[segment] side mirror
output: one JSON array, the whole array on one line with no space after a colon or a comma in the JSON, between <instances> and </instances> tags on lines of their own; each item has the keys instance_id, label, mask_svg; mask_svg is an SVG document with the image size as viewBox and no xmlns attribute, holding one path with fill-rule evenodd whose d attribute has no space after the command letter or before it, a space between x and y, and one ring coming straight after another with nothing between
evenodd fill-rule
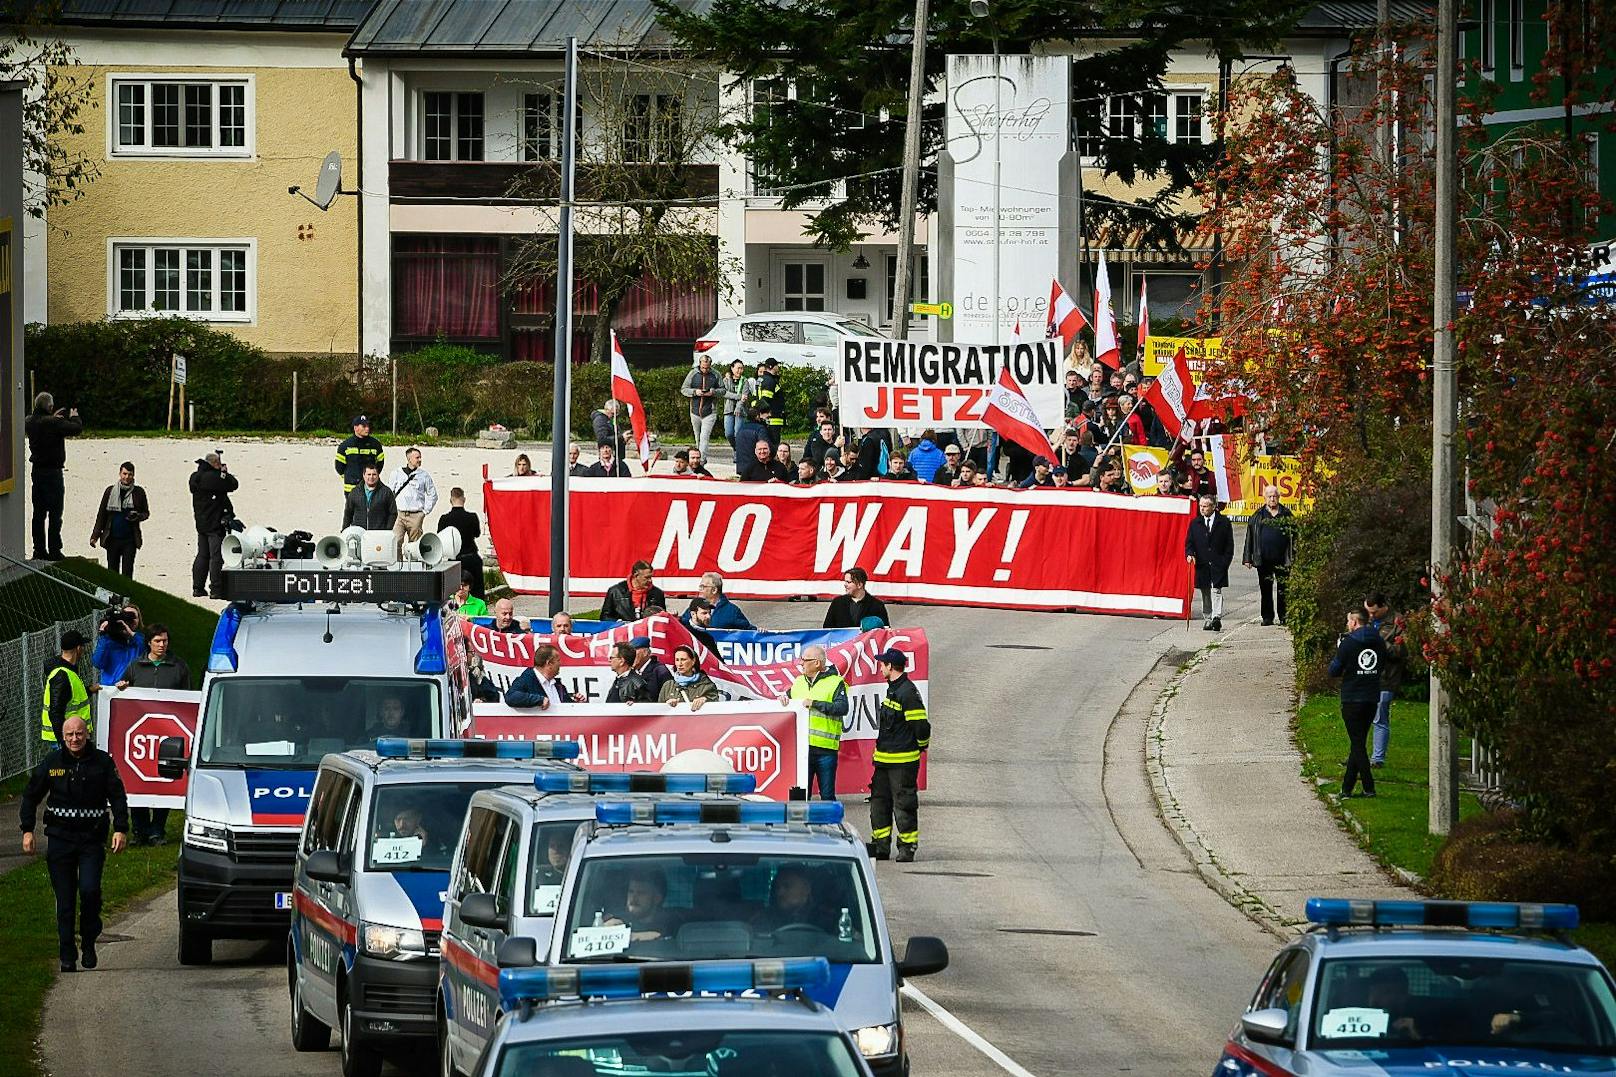
<instances>
[{"instance_id":1,"label":"side mirror","mask_svg":"<svg viewBox=\"0 0 1616 1077\"><path fill-rule=\"evenodd\" d=\"M496 951L496 963L499 968L526 968L538 965L538 961L536 940L526 937L508 937L501 942Z\"/></svg>"},{"instance_id":2,"label":"side mirror","mask_svg":"<svg viewBox=\"0 0 1616 1077\"><path fill-rule=\"evenodd\" d=\"M160 776L169 779L177 779L183 776L189 767L189 753L185 737L164 737L159 743L157 768Z\"/></svg>"},{"instance_id":3,"label":"side mirror","mask_svg":"<svg viewBox=\"0 0 1616 1077\"><path fill-rule=\"evenodd\" d=\"M504 929L506 925L506 918L499 908L495 895L487 893L472 893L462 898L460 905L460 919L470 926L487 929Z\"/></svg>"},{"instance_id":4,"label":"side mirror","mask_svg":"<svg viewBox=\"0 0 1616 1077\"><path fill-rule=\"evenodd\" d=\"M1289 1023L1289 1012L1283 1008L1270 1008L1246 1012L1241 1019L1242 1029L1249 1038L1258 1042L1273 1045L1289 1045L1290 1040L1287 1034Z\"/></svg>"},{"instance_id":5,"label":"side mirror","mask_svg":"<svg viewBox=\"0 0 1616 1077\"><path fill-rule=\"evenodd\" d=\"M908 940L904 956L897 964L897 972L903 977L925 976L942 971L949 965L949 954L946 946L939 938L927 936L915 936Z\"/></svg>"},{"instance_id":6,"label":"side mirror","mask_svg":"<svg viewBox=\"0 0 1616 1077\"><path fill-rule=\"evenodd\" d=\"M337 883L345 883L349 881L350 873L342 855L334 850L319 850L310 854L305 861L304 872L310 878L318 882Z\"/></svg>"}]
</instances>

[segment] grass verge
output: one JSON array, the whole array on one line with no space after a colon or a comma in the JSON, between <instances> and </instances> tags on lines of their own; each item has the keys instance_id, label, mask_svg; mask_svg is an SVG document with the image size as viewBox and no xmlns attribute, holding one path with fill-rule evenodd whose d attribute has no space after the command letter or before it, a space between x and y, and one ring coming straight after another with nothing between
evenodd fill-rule
<instances>
[{"instance_id":1,"label":"grass verge","mask_svg":"<svg viewBox=\"0 0 1616 1077\"><path fill-rule=\"evenodd\" d=\"M144 623L164 623L170 630L171 652L184 659L192 672L192 688L199 688L214 630L218 620L217 614L186 599L126 578L107 569L103 564L86 558L71 557L57 564L73 576L126 597L140 608Z\"/></svg>"}]
</instances>

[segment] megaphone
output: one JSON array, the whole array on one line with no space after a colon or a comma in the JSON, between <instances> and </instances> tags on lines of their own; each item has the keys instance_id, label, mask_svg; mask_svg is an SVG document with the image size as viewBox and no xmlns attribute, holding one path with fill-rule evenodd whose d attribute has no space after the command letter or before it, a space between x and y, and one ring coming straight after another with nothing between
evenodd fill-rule
<instances>
[{"instance_id":1,"label":"megaphone","mask_svg":"<svg viewBox=\"0 0 1616 1077\"><path fill-rule=\"evenodd\" d=\"M314 559L322 568L331 569L340 568L347 560L344 540L341 535L328 535L315 542Z\"/></svg>"},{"instance_id":2,"label":"megaphone","mask_svg":"<svg viewBox=\"0 0 1616 1077\"><path fill-rule=\"evenodd\" d=\"M366 530L353 527L343 533L346 539L352 532L358 535L358 561L367 566L388 566L396 563L398 559L398 543L392 530Z\"/></svg>"},{"instance_id":3,"label":"megaphone","mask_svg":"<svg viewBox=\"0 0 1616 1077\"><path fill-rule=\"evenodd\" d=\"M406 541L403 545L402 554L404 560L418 561L430 568L435 568L450 559L445 541L438 533L426 532L418 539Z\"/></svg>"},{"instance_id":4,"label":"megaphone","mask_svg":"<svg viewBox=\"0 0 1616 1077\"><path fill-rule=\"evenodd\" d=\"M248 561L261 559L269 551L282 549L286 538L269 527L253 527L242 533L233 533L226 536L221 544L222 560L226 567L239 568Z\"/></svg>"}]
</instances>

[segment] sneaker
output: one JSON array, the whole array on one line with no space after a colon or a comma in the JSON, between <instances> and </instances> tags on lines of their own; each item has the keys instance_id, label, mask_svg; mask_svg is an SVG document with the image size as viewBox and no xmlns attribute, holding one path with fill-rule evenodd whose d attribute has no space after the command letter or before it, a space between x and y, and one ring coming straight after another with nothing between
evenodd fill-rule
<instances>
[{"instance_id":1,"label":"sneaker","mask_svg":"<svg viewBox=\"0 0 1616 1077\"><path fill-rule=\"evenodd\" d=\"M85 944L82 948L82 964L85 969L93 969L97 967L98 961L96 951L93 944Z\"/></svg>"},{"instance_id":2,"label":"sneaker","mask_svg":"<svg viewBox=\"0 0 1616 1077\"><path fill-rule=\"evenodd\" d=\"M1211 622L1211 630L1216 631L1221 631L1222 629L1221 618L1213 618Z\"/></svg>"},{"instance_id":3,"label":"sneaker","mask_svg":"<svg viewBox=\"0 0 1616 1077\"><path fill-rule=\"evenodd\" d=\"M1205 620L1203 623L1203 631L1213 631L1213 623L1209 620Z\"/></svg>"},{"instance_id":4,"label":"sneaker","mask_svg":"<svg viewBox=\"0 0 1616 1077\"><path fill-rule=\"evenodd\" d=\"M899 843L894 857L894 861L900 863L910 863L914 861L916 856L917 846Z\"/></svg>"}]
</instances>

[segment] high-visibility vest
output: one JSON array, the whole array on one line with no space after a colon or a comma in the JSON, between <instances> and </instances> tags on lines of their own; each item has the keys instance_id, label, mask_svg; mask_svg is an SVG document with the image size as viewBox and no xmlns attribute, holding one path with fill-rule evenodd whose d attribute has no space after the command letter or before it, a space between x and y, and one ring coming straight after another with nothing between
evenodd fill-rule
<instances>
[{"instance_id":1,"label":"high-visibility vest","mask_svg":"<svg viewBox=\"0 0 1616 1077\"><path fill-rule=\"evenodd\" d=\"M791 689L789 697L793 700L806 700L810 703L809 712L809 746L838 751L843 728L841 718L824 714L812 707L812 702L830 703L844 683L840 675L828 672L810 685L806 677L798 676Z\"/></svg>"},{"instance_id":2,"label":"high-visibility vest","mask_svg":"<svg viewBox=\"0 0 1616 1077\"><path fill-rule=\"evenodd\" d=\"M71 689L68 703L62 719L64 724L70 718L78 717L86 721L93 736L93 711L85 684L75 669L68 667L58 667L49 671L44 688L41 716L41 737L43 741L55 743L57 739L50 720L52 686L59 672L65 672Z\"/></svg>"}]
</instances>

